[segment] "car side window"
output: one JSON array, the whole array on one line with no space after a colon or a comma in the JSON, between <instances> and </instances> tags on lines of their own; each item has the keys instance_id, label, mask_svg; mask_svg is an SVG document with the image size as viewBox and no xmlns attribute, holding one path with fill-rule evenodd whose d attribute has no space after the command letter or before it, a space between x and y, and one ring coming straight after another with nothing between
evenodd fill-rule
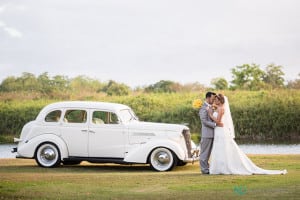
<instances>
[{"instance_id":1,"label":"car side window","mask_svg":"<svg viewBox=\"0 0 300 200\"><path fill-rule=\"evenodd\" d=\"M93 114L92 119L92 123L97 124L104 124L105 122L106 116L106 112L102 111L94 111Z\"/></svg>"},{"instance_id":2,"label":"car side window","mask_svg":"<svg viewBox=\"0 0 300 200\"><path fill-rule=\"evenodd\" d=\"M85 123L87 120L87 111L85 110L77 110L73 109L75 110L67 110L64 117L64 122L69 123Z\"/></svg>"},{"instance_id":3,"label":"car side window","mask_svg":"<svg viewBox=\"0 0 300 200\"><path fill-rule=\"evenodd\" d=\"M119 124L119 118L118 117L115 113L111 113L110 118L110 120L109 120L111 124Z\"/></svg>"},{"instance_id":4,"label":"car side window","mask_svg":"<svg viewBox=\"0 0 300 200\"><path fill-rule=\"evenodd\" d=\"M56 111L52 111L46 115L45 120L47 122L58 122L61 116L61 110L54 110Z\"/></svg>"},{"instance_id":5,"label":"car side window","mask_svg":"<svg viewBox=\"0 0 300 200\"><path fill-rule=\"evenodd\" d=\"M92 123L97 124L118 124L119 122L118 118L116 114L112 112L102 111L94 111L93 114L92 119Z\"/></svg>"}]
</instances>

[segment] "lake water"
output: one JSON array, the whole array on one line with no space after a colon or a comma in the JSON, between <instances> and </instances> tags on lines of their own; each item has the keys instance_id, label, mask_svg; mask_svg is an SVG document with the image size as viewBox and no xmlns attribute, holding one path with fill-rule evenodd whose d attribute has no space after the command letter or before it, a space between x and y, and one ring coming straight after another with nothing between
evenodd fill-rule
<instances>
[{"instance_id":1,"label":"lake water","mask_svg":"<svg viewBox=\"0 0 300 200\"><path fill-rule=\"evenodd\" d=\"M300 154L300 144L240 144L239 147L247 154ZM17 153L11 153L12 148L16 147L16 144L0 144L0 158L15 158L16 154Z\"/></svg>"}]
</instances>

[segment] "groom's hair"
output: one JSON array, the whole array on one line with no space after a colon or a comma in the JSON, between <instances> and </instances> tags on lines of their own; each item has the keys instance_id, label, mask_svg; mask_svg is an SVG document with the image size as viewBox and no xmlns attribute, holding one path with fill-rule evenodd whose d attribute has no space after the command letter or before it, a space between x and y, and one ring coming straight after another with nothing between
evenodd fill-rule
<instances>
[{"instance_id":1,"label":"groom's hair","mask_svg":"<svg viewBox=\"0 0 300 200\"><path fill-rule=\"evenodd\" d=\"M210 98L212 96L217 94L213 92L207 92L206 94L206 98Z\"/></svg>"}]
</instances>

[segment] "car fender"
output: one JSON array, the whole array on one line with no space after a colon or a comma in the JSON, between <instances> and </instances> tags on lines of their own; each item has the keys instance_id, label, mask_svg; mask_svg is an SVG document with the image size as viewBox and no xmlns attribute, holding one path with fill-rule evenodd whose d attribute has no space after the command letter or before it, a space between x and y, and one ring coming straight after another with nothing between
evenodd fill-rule
<instances>
[{"instance_id":1,"label":"car fender","mask_svg":"<svg viewBox=\"0 0 300 200\"><path fill-rule=\"evenodd\" d=\"M45 134L42 134L32 138L29 140L23 143L21 144L23 145L18 145L18 155L27 158L33 158L36 150L39 145L43 143L51 143L55 144L58 148L59 152L60 152L61 160L68 157L68 149L66 143L58 136L54 134L49 133Z\"/></svg>"},{"instance_id":2,"label":"car fender","mask_svg":"<svg viewBox=\"0 0 300 200\"><path fill-rule=\"evenodd\" d=\"M152 150L156 148L161 147L167 148L174 152L178 158L178 159L183 160L185 159L185 153L183 148L177 143L173 141L168 140L164 140L156 141L158 140L154 140L143 144L136 144L131 147L130 148L128 152L125 156L124 161L128 162L137 163L147 163L148 156L149 156Z\"/></svg>"}]
</instances>

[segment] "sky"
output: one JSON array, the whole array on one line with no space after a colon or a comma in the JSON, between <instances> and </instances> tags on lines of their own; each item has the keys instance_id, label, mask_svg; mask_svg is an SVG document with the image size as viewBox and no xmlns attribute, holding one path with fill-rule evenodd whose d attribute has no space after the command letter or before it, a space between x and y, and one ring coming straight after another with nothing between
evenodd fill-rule
<instances>
[{"instance_id":1,"label":"sky","mask_svg":"<svg viewBox=\"0 0 300 200\"><path fill-rule=\"evenodd\" d=\"M153 84L161 80L170 80L184 84L198 82L208 86L213 78L222 77L230 82L232 78L231 69L241 65L255 63L263 69L271 63L282 66L285 80L295 80L300 72L300 1L295 0L188 0L59 0L0 0L0 82L9 76L21 76L23 71L39 75L47 71L50 76L63 75L70 78L82 75L102 81L114 80L135 87Z\"/></svg>"}]
</instances>

